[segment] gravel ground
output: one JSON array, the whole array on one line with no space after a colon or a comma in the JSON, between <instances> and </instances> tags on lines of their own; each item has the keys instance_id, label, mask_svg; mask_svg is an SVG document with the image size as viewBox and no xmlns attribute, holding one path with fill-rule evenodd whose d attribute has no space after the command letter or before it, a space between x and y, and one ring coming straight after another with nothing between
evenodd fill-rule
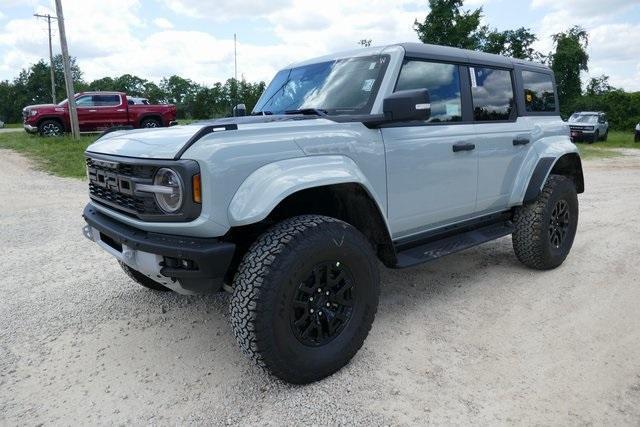
<instances>
[{"instance_id":1,"label":"gravel ground","mask_svg":"<svg viewBox=\"0 0 640 427\"><path fill-rule=\"evenodd\" d=\"M129 281L112 259L82 237L80 213L86 201L86 183L34 171L22 156L0 149L0 263L5 271L0 280L0 424L186 424L423 424L640 424L640 222L640 157L625 157L585 162L587 193L580 197L581 219L573 251L563 266L551 272L530 271L516 262L509 237L409 270L393 271L382 268L382 293L377 319L364 347L347 367L329 379L307 386L289 386L261 373L240 355L227 323L226 296L191 297L150 292Z\"/></svg>"}]
</instances>

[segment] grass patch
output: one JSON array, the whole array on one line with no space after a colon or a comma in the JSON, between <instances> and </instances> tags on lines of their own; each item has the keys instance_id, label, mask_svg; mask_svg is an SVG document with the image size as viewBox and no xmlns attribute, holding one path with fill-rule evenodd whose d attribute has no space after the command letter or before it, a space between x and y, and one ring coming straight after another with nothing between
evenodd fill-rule
<instances>
[{"instance_id":1,"label":"grass patch","mask_svg":"<svg viewBox=\"0 0 640 427\"><path fill-rule=\"evenodd\" d=\"M5 128L22 128L23 126L23 124L21 123L14 123L10 124L6 123L5 126Z\"/></svg>"},{"instance_id":2,"label":"grass patch","mask_svg":"<svg viewBox=\"0 0 640 427\"><path fill-rule=\"evenodd\" d=\"M622 154L614 149L620 148L631 149L640 149L640 143L634 142L634 133L615 131L609 132L608 141L600 141L590 144L582 142L577 144L582 157L586 159L607 158L621 156Z\"/></svg>"},{"instance_id":3,"label":"grass patch","mask_svg":"<svg viewBox=\"0 0 640 427\"><path fill-rule=\"evenodd\" d=\"M86 177L84 156L84 152L88 145L96 139L96 135L88 136L83 136L79 141L75 141L69 137L42 138L42 137L25 133L12 133L0 133L0 149L11 149L24 154L35 161L39 168L59 176L68 177L81 178Z\"/></svg>"}]
</instances>

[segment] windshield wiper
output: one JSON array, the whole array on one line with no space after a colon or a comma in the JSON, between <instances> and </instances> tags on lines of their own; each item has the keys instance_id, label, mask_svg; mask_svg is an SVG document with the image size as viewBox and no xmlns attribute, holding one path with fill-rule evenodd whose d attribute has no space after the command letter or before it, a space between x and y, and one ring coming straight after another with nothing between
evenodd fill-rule
<instances>
[{"instance_id":1,"label":"windshield wiper","mask_svg":"<svg viewBox=\"0 0 640 427\"><path fill-rule=\"evenodd\" d=\"M311 108L302 108L304 109L288 110L283 113L289 115L295 114L310 115L316 115L322 117L326 116L328 115L328 111L323 109Z\"/></svg>"},{"instance_id":2,"label":"windshield wiper","mask_svg":"<svg viewBox=\"0 0 640 427\"><path fill-rule=\"evenodd\" d=\"M271 111L258 111L260 112L251 113L251 116L258 116L269 115L273 115L273 112Z\"/></svg>"}]
</instances>

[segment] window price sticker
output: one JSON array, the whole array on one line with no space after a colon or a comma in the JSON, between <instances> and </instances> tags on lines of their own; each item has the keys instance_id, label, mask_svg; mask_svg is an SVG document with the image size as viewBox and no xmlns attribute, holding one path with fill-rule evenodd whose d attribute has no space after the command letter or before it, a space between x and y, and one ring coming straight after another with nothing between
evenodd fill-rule
<instances>
[{"instance_id":1,"label":"window price sticker","mask_svg":"<svg viewBox=\"0 0 640 427\"><path fill-rule=\"evenodd\" d=\"M469 68L471 82L471 86L474 88L478 87L477 86L476 74L474 66Z\"/></svg>"}]
</instances>

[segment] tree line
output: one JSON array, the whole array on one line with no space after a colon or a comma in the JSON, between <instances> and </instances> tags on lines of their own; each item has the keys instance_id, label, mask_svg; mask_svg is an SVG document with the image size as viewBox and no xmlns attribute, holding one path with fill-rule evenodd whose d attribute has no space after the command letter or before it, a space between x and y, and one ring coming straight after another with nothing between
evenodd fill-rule
<instances>
[{"instance_id":1,"label":"tree line","mask_svg":"<svg viewBox=\"0 0 640 427\"><path fill-rule=\"evenodd\" d=\"M604 75L590 79L583 88L581 72L588 71L588 33L578 25L552 36L555 49L551 52L537 52L532 46L539 38L529 29L523 27L511 30L500 31L481 24L482 7L472 10L463 10L463 0L429 0L430 11L422 22L415 20L414 29L422 42L462 48L497 54L544 63L555 72L561 115L566 119L573 111L604 111L608 116L610 125L613 129L630 130L640 121L640 92L630 93L610 85L608 76ZM363 39L360 43L370 43L370 40Z\"/></svg>"},{"instance_id":2,"label":"tree line","mask_svg":"<svg viewBox=\"0 0 640 427\"><path fill-rule=\"evenodd\" d=\"M476 50L545 63L553 69L556 77L561 114L565 119L574 111L594 110L607 112L612 129L631 130L640 120L640 92L630 93L610 85L608 76L594 77L583 86L581 72L588 71L588 34L584 29L575 26L552 36L553 52L538 52L532 47L538 38L530 29L524 27L502 31L481 24L483 9L463 10L463 0L429 0L429 12L422 22L415 20L414 29L422 42ZM206 86L176 75L164 78L158 83L129 74L116 77L105 77L89 82L84 81L82 72L73 59L72 72L76 91L95 90L108 90L123 91L130 95L148 98L153 103L171 103L177 106L178 118L200 119L230 115L233 105L244 102L250 112L266 86L263 81L254 83L232 79ZM21 110L25 105L51 102L49 64L42 60L27 69L23 69L13 81L0 81L0 118L6 122L19 122ZM59 54L53 60L56 82L56 100L60 101L65 98L62 59ZM361 39L358 44L370 47L372 39Z\"/></svg>"},{"instance_id":3,"label":"tree line","mask_svg":"<svg viewBox=\"0 0 640 427\"><path fill-rule=\"evenodd\" d=\"M147 98L152 103L170 103L176 105L178 119L200 119L229 116L235 104L244 103L250 112L266 86L264 82L253 83L232 78L209 86L202 85L177 75L173 75L156 83L131 74L126 74L116 77L105 77L88 82L84 78L83 73L77 64L75 58L71 58L71 68L76 92L87 91L121 91L130 96ZM21 122L21 109L27 105L52 103L50 76L50 66L48 61L40 60L27 69L23 69L13 81L0 81L0 119L8 123ZM56 103L66 98L62 60L62 55L56 55L53 60L56 94Z\"/></svg>"}]
</instances>

